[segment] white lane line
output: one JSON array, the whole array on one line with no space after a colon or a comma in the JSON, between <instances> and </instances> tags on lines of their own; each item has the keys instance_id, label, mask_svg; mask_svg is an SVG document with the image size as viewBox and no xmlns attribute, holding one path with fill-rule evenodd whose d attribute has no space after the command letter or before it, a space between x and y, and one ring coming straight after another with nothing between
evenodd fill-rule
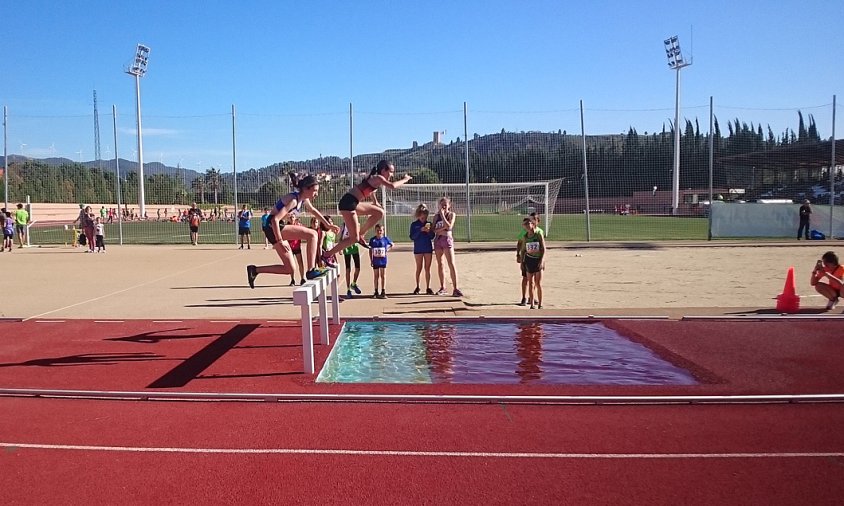
<instances>
[{"instance_id":1,"label":"white lane line","mask_svg":"<svg viewBox=\"0 0 844 506\"><path fill-rule=\"evenodd\" d=\"M163 280L181 275L185 273L199 269L204 269L211 265L230 260L241 255L234 254L234 255L196 266L175 272L146 282L141 283L94 298L89 299L59 308L31 316L21 321L26 321L41 317L75 307L85 305L142 287L156 283Z\"/></svg>"},{"instance_id":2,"label":"white lane line","mask_svg":"<svg viewBox=\"0 0 844 506\"><path fill-rule=\"evenodd\" d=\"M190 448L168 447L140 447L17 443L0 442L0 448L4 448L6 452L23 449L150 453L221 454L275 454L320 455L373 456L482 458L523 459L754 459L785 458L817 458L844 457L844 452L798 452L776 453L763 452L755 453L551 453L529 452L482 452L436 451L374 450L278 448Z\"/></svg>"},{"instance_id":3,"label":"white lane line","mask_svg":"<svg viewBox=\"0 0 844 506\"><path fill-rule=\"evenodd\" d=\"M94 323L124 323L124 320L94 320Z\"/></svg>"},{"instance_id":4,"label":"white lane line","mask_svg":"<svg viewBox=\"0 0 844 506\"><path fill-rule=\"evenodd\" d=\"M64 320L36 320L35 323L63 323L66 321Z\"/></svg>"},{"instance_id":5,"label":"white lane line","mask_svg":"<svg viewBox=\"0 0 844 506\"><path fill-rule=\"evenodd\" d=\"M153 320L152 323L182 323L182 320Z\"/></svg>"}]
</instances>

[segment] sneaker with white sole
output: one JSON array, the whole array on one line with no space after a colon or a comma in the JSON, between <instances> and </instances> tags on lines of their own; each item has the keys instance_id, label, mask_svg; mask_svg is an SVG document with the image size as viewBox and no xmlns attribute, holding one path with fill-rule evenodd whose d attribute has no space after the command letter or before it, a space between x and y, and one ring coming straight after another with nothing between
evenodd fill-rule
<instances>
[{"instance_id":1,"label":"sneaker with white sole","mask_svg":"<svg viewBox=\"0 0 844 506\"><path fill-rule=\"evenodd\" d=\"M839 297L832 298L834 299L829 300L826 306L826 310L831 310L836 307L839 301Z\"/></svg>"},{"instance_id":2,"label":"sneaker with white sole","mask_svg":"<svg viewBox=\"0 0 844 506\"><path fill-rule=\"evenodd\" d=\"M441 288L440 290L436 292L436 295L447 295L447 290L446 292L445 288Z\"/></svg>"}]
</instances>

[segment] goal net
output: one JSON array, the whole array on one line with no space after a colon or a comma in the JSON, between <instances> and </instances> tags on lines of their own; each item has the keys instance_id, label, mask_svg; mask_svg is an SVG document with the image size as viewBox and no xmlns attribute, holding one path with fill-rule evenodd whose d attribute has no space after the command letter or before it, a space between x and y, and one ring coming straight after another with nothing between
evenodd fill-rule
<instances>
[{"instance_id":1,"label":"goal net","mask_svg":"<svg viewBox=\"0 0 844 506\"><path fill-rule=\"evenodd\" d=\"M419 204L425 204L432 214L437 211L439 199L445 196L450 199L452 208L458 216L466 217L473 232L471 239L484 240L486 235L495 235L493 231L502 226L521 226L520 218L536 212L540 219L540 224L549 234L555 205L563 179L514 183L429 184L407 184L395 190L387 190L384 203L388 215L413 217Z\"/></svg>"}]
</instances>

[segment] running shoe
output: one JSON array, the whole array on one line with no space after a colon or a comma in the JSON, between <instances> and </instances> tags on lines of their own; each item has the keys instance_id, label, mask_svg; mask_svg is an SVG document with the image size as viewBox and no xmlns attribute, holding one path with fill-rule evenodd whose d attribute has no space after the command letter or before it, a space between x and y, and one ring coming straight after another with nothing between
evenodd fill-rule
<instances>
[{"instance_id":1,"label":"running shoe","mask_svg":"<svg viewBox=\"0 0 844 506\"><path fill-rule=\"evenodd\" d=\"M542 304L538 304L537 309L543 309L543 308Z\"/></svg>"},{"instance_id":2,"label":"running shoe","mask_svg":"<svg viewBox=\"0 0 844 506\"><path fill-rule=\"evenodd\" d=\"M519 303L517 304L520 306L525 306L526 304L526 298L523 297Z\"/></svg>"},{"instance_id":3,"label":"running shoe","mask_svg":"<svg viewBox=\"0 0 844 506\"><path fill-rule=\"evenodd\" d=\"M462 297L464 296L462 292L458 289L456 287L453 291L452 296L455 297Z\"/></svg>"},{"instance_id":4,"label":"running shoe","mask_svg":"<svg viewBox=\"0 0 844 506\"><path fill-rule=\"evenodd\" d=\"M383 290L380 294L375 295L376 298L381 299L386 299L387 297Z\"/></svg>"},{"instance_id":5,"label":"running shoe","mask_svg":"<svg viewBox=\"0 0 844 506\"><path fill-rule=\"evenodd\" d=\"M351 285L352 291L353 289L356 294L361 294L361 290L360 289L356 283L354 283Z\"/></svg>"},{"instance_id":6,"label":"running shoe","mask_svg":"<svg viewBox=\"0 0 844 506\"><path fill-rule=\"evenodd\" d=\"M347 290L347 298L353 298L353 294L351 289Z\"/></svg>"},{"instance_id":7,"label":"running shoe","mask_svg":"<svg viewBox=\"0 0 844 506\"><path fill-rule=\"evenodd\" d=\"M336 268L337 266L335 259L331 256L326 255L322 255L321 258L322 261L327 267L332 268Z\"/></svg>"},{"instance_id":8,"label":"running shoe","mask_svg":"<svg viewBox=\"0 0 844 506\"><path fill-rule=\"evenodd\" d=\"M299 285L301 286L302 284L303 286L306 281L305 279L301 279Z\"/></svg>"},{"instance_id":9,"label":"running shoe","mask_svg":"<svg viewBox=\"0 0 844 506\"><path fill-rule=\"evenodd\" d=\"M433 291L430 287L426 289L426 295L434 295L434 293Z\"/></svg>"},{"instance_id":10,"label":"running shoe","mask_svg":"<svg viewBox=\"0 0 844 506\"><path fill-rule=\"evenodd\" d=\"M414 291L411 293L414 295L419 295L420 293L420 288L418 287L416 287Z\"/></svg>"},{"instance_id":11,"label":"running shoe","mask_svg":"<svg viewBox=\"0 0 844 506\"><path fill-rule=\"evenodd\" d=\"M255 265L248 265L246 269L247 269L247 278L250 288L254 289L254 283L256 278L258 274L257 269Z\"/></svg>"},{"instance_id":12,"label":"running shoe","mask_svg":"<svg viewBox=\"0 0 844 506\"><path fill-rule=\"evenodd\" d=\"M838 296L833 299L828 301L826 308L827 310L831 310L836 307L839 301L839 300Z\"/></svg>"},{"instance_id":13,"label":"running shoe","mask_svg":"<svg viewBox=\"0 0 844 506\"><path fill-rule=\"evenodd\" d=\"M531 303L529 307L531 309L535 309L535 307L533 303Z\"/></svg>"},{"instance_id":14,"label":"running shoe","mask_svg":"<svg viewBox=\"0 0 844 506\"><path fill-rule=\"evenodd\" d=\"M437 293L436 291L436 295L447 295L447 290L446 292L445 288L441 288Z\"/></svg>"},{"instance_id":15,"label":"running shoe","mask_svg":"<svg viewBox=\"0 0 844 506\"><path fill-rule=\"evenodd\" d=\"M292 280L290 281L289 286L296 286L296 283L294 279L290 279Z\"/></svg>"},{"instance_id":16,"label":"running shoe","mask_svg":"<svg viewBox=\"0 0 844 506\"><path fill-rule=\"evenodd\" d=\"M326 271L323 271L316 268L310 270L306 273L306 277L308 280L312 280L320 277L326 274Z\"/></svg>"}]
</instances>

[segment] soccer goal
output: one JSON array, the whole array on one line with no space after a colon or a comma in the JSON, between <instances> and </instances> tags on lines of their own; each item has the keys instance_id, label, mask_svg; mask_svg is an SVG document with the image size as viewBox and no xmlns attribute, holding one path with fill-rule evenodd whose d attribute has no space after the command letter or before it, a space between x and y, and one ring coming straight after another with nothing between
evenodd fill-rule
<instances>
[{"instance_id":1,"label":"soccer goal","mask_svg":"<svg viewBox=\"0 0 844 506\"><path fill-rule=\"evenodd\" d=\"M513 183L428 184L407 184L395 190L386 191L385 206L388 215L413 217L419 205L424 203L432 214L436 212L439 199L444 196L450 198L452 208L459 216L466 217L469 239L488 240L500 236L504 238L509 235L495 233L505 221L512 224L513 219L535 212L540 216L540 224L548 235L550 231L553 214L562 179ZM472 233L473 224L477 233Z\"/></svg>"}]
</instances>

